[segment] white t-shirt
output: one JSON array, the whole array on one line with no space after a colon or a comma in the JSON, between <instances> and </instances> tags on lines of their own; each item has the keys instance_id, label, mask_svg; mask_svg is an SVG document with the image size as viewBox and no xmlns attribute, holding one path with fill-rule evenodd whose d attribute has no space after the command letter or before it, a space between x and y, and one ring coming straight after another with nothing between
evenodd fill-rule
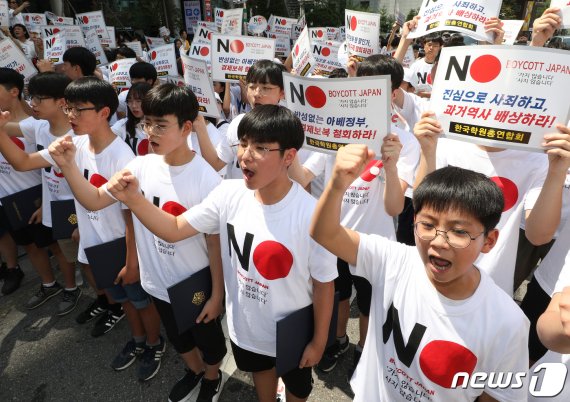
<instances>
[{"instance_id":1,"label":"white t-shirt","mask_svg":"<svg viewBox=\"0 0 570 402\"><path fill-rule=\"evenodd\" d=\"M131 137L127 132L126 125L128 118L123 118L115 123L111 128L114 133L126 142L126 143L136 156L143 156L149 153L149 142L147 136L144 131L137 127L135 129L135 136Z\"/></svg>"},{"instance_id":2,"label":"white t-shirt","mask_svg":"<svg viewBox=\"0 0 570 402\"><path fill-rule=\"evenodd\" d=\"M231 122L228 127L225 140L221 140L215 148L219 158L227 164L226 169L226 179L239 179L243 178L242 172L237 160L237 150L232 145L238 144L238 137L237 130L240 122L245 114L242 114L235 117Z\"/></svg>"},{"instance_id":3,"label":"white t-shirt","mask_svg":"<svg viewBox=\"0 0 570 402\"><path fill-rule=\"evenodd\" d=\"M51 209L51 201L56 201L73 199L73 195L69 186L63 175L57 166L53 166L41 169L42 177L42 224L48 227L52 227ZM31 117L19 122L20 129L23 133L24 137L35 142L37 151L43 150L49 155L47 149L52 142L59 138L51 134L49 122L45 120L37 120ZM66 135L74 136L73 130L70 130Z\"/></svg>"},{"instance_id":4,"label":"white t-shirt","mask_svg":"<svg viewBox=\"0 0 570 402\"><path fill-rule=\"evenodd\" d=\"M25 26L25 24L23 16L21 12L15 15L14 16L14 11L13 9L9 9L9 21L10 27L11 27L17 24L20 24Z\"/></svg>"},{"instance_id":5,"label":"white t-shirt","mask_svg":"<svg viewBox=\"0 0 570 402\"><path fill-rule=\"evenodd\" d=\"M73 138L76 149L75 159L78 167L85 177L92 185L99 187L107 182L113 174L124 168L128 162L134 158L133 151L118 137L101 152L95 155L89 148L89 135L82 135ZM84 208L76 199L75 204L80 235L78 261L85 264L89 263L83 249L108 242L121 237L125 236L125 222L123 217L121 204L116 203L98 211L90 211ZM40 155L54 166L56 166L47 149L41 151Z\"/></svg>"},{"instance_id":6,"label":"white t-shirt","mask_svg":"<svg viewBox=\"0 0 570 402\"><path fill-rule=\"evenodd\" d=\"M218 145L223 139L221 134L214 124L208 123L206 125L208 135L212 144L215 149ZM200 155L201 155L201 152L196 132L192 132L188 137L188 144L190 148Z\"/></svg>"},{"instance_id":7,"label":"white t-shirt","mask_svg":"<svg viewBox=\"0 0 570 402\"><path fill-rule=\"evenodd\" d=\"M35 170L24 172L20 172L16 170L9 164L0 152L0 198L22 191L35 186L41 183L41 177L40 170ZM11 140L21 149L29 154L35 152L35 143L24 137L11 137Z\"/></svg>"},{"instance_id":8,"label":"white t-shirt","mask_svg":"<svg viewBox=\"0 0 570 402\"><path fill-rule=\"evenodd\" d=\"M485 174L502 187L505 200L505 207L497 227L499 234L497 243L489 253L481 254L476 264L490 275L498 286L510 295L513 295L514 272L518 243L520 221L524 218L525 211L533 208L542 188L548 169L548 160L545 154L536 153L514 150L505 150L497 152L487 152L473 144L465 142L441 138L438 142L436 167L455 166Z\"/></svg>"},{"instance_id":9,"label":"white t-shirt","mask_svg":"<svg viewBox=\"0 0 570 402\"><path fill-rule=\"evenodd\" d=\"M428 279L424 265L416 248L390 241L380 236L361 234L355 274L363 276L372 284L372 300L367 338L361 358L351 382L356 401L389 401L454 402L475 400L483 391L502 402L524 400L527 388L499 390L451 388L453 377L458 372L525 372L528 367L528 352L527 347L529 322L511 298L499 289L482 270L481 280L474 294L465 300L451 300L440 294Z\"/></svg>"},{"instance_id":10,"label":"white t-shirt","mask_svg":"<svg viewBox=\"0 0 570 402\"><path fill-rule=\"evenodd\" d=\"M395 105L394 106L395 111L401 114L408 124L411 130L413 130L414 126L421 118L421 114L426 111L430 110L430 99L420 97L414 94L399 89L403 94L403 104L401 109Z\"/></svg>"},{"instance_id":11,"label":"white t-shirt","mask_svg":"<svg viewBox=\"0 0 570 402\"><path fill-rule=\"evenodd\" d=\"M228 320L229 335L232 341L242 348L257 353L274 357L276 352L276 322L290 314L312 303L312 278L321 282L329 282L337 277L336 258L309 237L309 227L316 200L295 182L282 200L273 205L263 205L255 197L253 190L248 190L242 180L226 180L213 190L203 203L184 213L186 220L197 230L204 233L220 233L226 295L226 309Z\"/></svg>"},{"instance_id":12,"label":"white t-shirt","mask_svg":"<svg viewBox=\"0 0 570 402\"><path fill-rule=\"evenodd\" d=\"M176 216L184 212L189 208L200 204L203 200L221 181L220 177L209 164L198 155L195 155L191 162L182 166L170 166L164 162L164 157L156 154L150 154L143 157L137 157L126 166L138 179L145 198L160 208ZM205 236L201 234L175 243L169 243L152 234L139 220L135 215L133 217L139 263L141 284L148 293L157 298L169 302L167 288L177 283L203 268L209 265Z\"/></svg>"},{"instance_id":13,"label":"white t-shirt","mask_svg":"<svg viewBox=\"0 0 570 402\"><path fill-rule=\"evenodd\" d=\"M431 92L433 83L431 73L433 67L433 63L431 64L427 63L424 58L422 58L417 60L409 67L411 71L412 75L412 84L417 92Z\"/></svg>"},{"instance_id":14,"label":"white t-shirt","mask_svg":"<svg viewBox=\"0 0 570 402\"><path fill-rule=\"evenodd\" d=\"M30 60L37 56L34 43L31 39L28 39L24 41L26 42L21 42L17 40L14 40L15 43L19 44L26 58L30 59Z\"/></svg>"}]
</instances>

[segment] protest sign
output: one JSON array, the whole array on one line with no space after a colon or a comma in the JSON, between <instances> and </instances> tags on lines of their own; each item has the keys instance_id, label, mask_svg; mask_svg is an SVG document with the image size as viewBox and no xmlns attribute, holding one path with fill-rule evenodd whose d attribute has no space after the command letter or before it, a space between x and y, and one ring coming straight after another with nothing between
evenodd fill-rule
<instances>
[{"instance_id":1,"label":"protest sign","mask_svg":"<svg viewBox=\"0 0 570 402\"><path fill-rule=\"evenodd\" d=\"M326 28L327 32L327 39L330 40L334 41L339 40L339 35L340 31L339 28L333 27L328 27Z\"/></svg>"},{"instance_id":2,"label":"protest sign","mask_svg":"<svg viewBox=\"0 0 570 402\"><path fill-rule=\"evenodd\" d=\"M561 9L559 13L563 20L562 23L561 28L565 28L566 29L570 28L570 1L566 0L551 0L550 7L557 7Z\"/></svg>"},{"instance_id":3,"label":"protest sign","mask_svg":"<svg viewBox=\"0 0 570 402\"><path fill-rule=\"evenodd\" d=\"M272 61L275 56L275 40L266 38L254 37L220 35L212 35L212 81L223 81L238 82L240 78L245 77L249 69L256 61L264 59Z\"/></svg>"},{"instance_id":4,"label":"protest sign","mask_svg":"<svg viewBox=\"0 0 570 402\"><path fill-rule=\"evenodd\" d=\"M275 39L275 56L283 56L287 57L291 51L291 47L290 38L288 35L275 34L268 31L266 34L268 38Z\"/></svg>"},{"instance_id":5,"label":"protest sign","mask_svg":"<svg viewBox=\"0 0 570 402\"><path fill-rule=\"evenodd\" d=\"M513 45L522 27L524 20L502 20L503 24L504 35L502 45Z\"/></svg>"},{"instance_id":6,"label":"protest sign","mask_svg":"<svg viewBox=\"0 0 570 402\"><path fill-rule=\"evenodd\" d=\"M211 62L212 58L211 51L211 45L209 44L199 43L193 42L188 55L194 59L198 59L207 63L208 71L211 75L212 67Z\"/></svg>"},{"instance_id":7,"label":"protest sign","mask_svg":"<svg viewBox=\"0 0 570 402\"><path fill-rule=\"evenodd\" d=\"M291 36L291 31L293 24L297 24L297 19L293 18L289 18L277 16L271 16L270 20L268 21L269 31L276 34L286 35Z\"/></svg>"},{"instance_id":8,"label":"protest sign","mask_svg":"<svg viewBox=\"0 0 570 402\"><path fill-rule=\"evenodd\" d=\"M109 38L110 39L100 38L101 45L105 48L117 48L115 32L115 27L113 26L107 26L106 28Z\"/></svg>"},{"instance_id":9,"label":"protest sign","mask_svg":"<svg viewBox=\"0 0 570 402\"><path fill-rule=\"evenodd\" d=\"M352 143L365 144L379 155L382 138L389 132L390 124L391 85L390 76L381 76L335 79L325 79L302 77L285 73L283 75L287 106L291 110L297 115L302 122L305 134L305 144L309 149L330 154L334 154L340 147Z\"/></svg>"},{"instance_id":10,"label":"protest sign","mask_svg":"<svg viewBox=\"0 0 570 402\"><path fill-rule=\"evenodd\" d=\"M184 79L184 78L179 75L175 76L166 76L160 79L163 82L171 83L174 84L179 87L185 87L186 85Z\"/></svg>"},{"instance_id":11,"label":"protest sign","mask_svg":"<svg viewBox=\"0 0 570 402\"><path fill-rule=\"evenodd\" d=\"M324 43L317 43L311 43L312 54L316 62L316 67L323 72L325 76L337 68L345 68L345 66L339 63L338 56L339 46L332 46L328 44Z\"/></svg>"},{"instance_id":12,"label":"protest sign","mask_svg":"<svg viewBox=\"0 0 570 402\"><path fill-rule=\"evenodd\" d=\"M117 60L109 65L109 81L117 90L119 92L131 87L131 82L129 73L130 67L138 61L134 58L127 58L123 59Z\"/></svg>"},{"instance_id":13,"label":"protest sign","mask_svg":"<svg viewBox=\"0 0 570 402\"><path fill-rule=\"evenodd\" d=\"M91 12L76 14L78 25L90 27L94 27L96 31L100 38L110 40L109 35L106 29L106 25L102 11L95 11Z\"/></svg>"},{"instance_id":14,"label":"protest sign","mask_svg":"<svg viewBox=\"0 0 570 402\"><path fill-rule=\"evenodd\" d=\"M65 37L66 41L66 48L68 49L74 47L86 47L82 29L80 26L68 25L62 25L58 26L50 25L42 25L44 26L39 26L40 34L43 39L61 33Z\"/></svg>"},{"instance_id":15,"label":"protest sign","mask_svg":"<svg viewBox=\"0 0 570 402\"><path fill-rule=\"evenodd\" d=\"M292 26L290 38L294 41L296 41L299 37L304 27L298 24L293 24Z\"/></svg>"},{"instance_id":16,"label":"protest sign","mask_svg":"<svg viewBox=\"0 0 570 402\"><path fill-rule=\"evenodd\" d=\"M222 20L220 30L222 34L233 35L241 35L242 31L243 8L234 8L236 9L225 10Z\"/></svg>"},{"instance_id":17,"label":"protest sign","mask_svg":"<svg viewBox=\"0 0 570 402\"><path fill-rule=\"evenodd\" d=\"M502 0L480 0L444 2L435 0L427 0L422 5L419 12L421 18L416 29L408 35L408 39L417 38L435 32L451 30L456 31L469 36L477 40L493 42L493 33L485 33L484 23L488 19L499 15Z\"/></svg>"},{"instance_id":18,"label":"protest sign","mask_svg":"<svg viewBox=\"0 0 570 402\"><path fill-rule=\"evenodd\" d=\"M316 61L313 56L310 43L308 32L309 27L305 27L298 38L293 47L292 56L293 69L299 76L304 76L312 72L316 66Z\"/></svg>"},{"instance_id":19,"label":"protest sign","mask_svg":"<svg viewBox=\"0 0 570 402\"><path fill-rule=\"evenodd\" d=\"M151 49L160 46L164 45L165 43L163 38L159 37L151 37L145 36L145 40L150 50Z\"/></svg>"},{"instance_id":20,"label":"protest sign","mask_svg":"<svg viewBox=\"0 0 570 402\"><path fill-rule=\"evenodd\" d=\"M345 10L345 27L346 39L349 55L355 55L364 58L370 55L378 53L380 48L379 38L380 18L379 14L368 13L349 10Z\"/></svg>"},{"instance_id":21,"label":"protest sign","mask_svg":"<svg viewBox=\"0 0 570 402\"><path fill-rule=\"evenodd\" d=\"M194 33L195 22L199 21L201 18L201 5L200 1L184 1L183 3L185 19L186 29L189 33Z\"/></svg>"},{"instance_id":22,"label":"protest sign","mask_svg":"<svg viewBox=\"0 0 570 402\"><path fill-rule=\"evenodd\" d=\"M96 27L81 26L85 39L86 48L95 55L96 61L97 66L109 64L101 44L99 38Z\"/></svg>"},{"instance_id":23,"label":"protest sign","mask_svg":"<svg viewBox=\"0 0 570 402\"><path fill-rule=\"evenodd\" d=\"M9 26L10 28L9 17L9 9L8 2L5 0L0 0L0 26L8 28Z\"/></svg>"},{"instance_id":24,"label":"protest sign","mask_svg":"<svg viewBox=\"0 0 570 402\"><path fill-rule=\"evenodd\" d=\"M221 32L221 28L224 15L227 10L219 8L215 8L214 13L214 20L217 33Z\"/></svg>"},{"instance_id":25,"label":"protest sign","mask_svg":"<svg viewBox=\"0 0 570 402\"><path fill-rule=\"evenodd\" d=\"M267 21L265 17L260 15L255 15L257 16L252 16L248 24L248 32L252 34L260 34L264 32L268 26L268 25Z\"/></svg>"},{"instance_id":26,"label":"protest sign","mask_svg":"<svg viewBox=\"0 0 570 402\"><path fill-rule=\"evenodd\" d=\"M9 38L0 39L0 67L8 68L12 69L21 74L27 79L28 79L38 73L31 61L27 59L19 47Z\"/></svg>"},{"instance_id":27,"label":"protest sign","mask_svg":"<svg viewBox=\"0 0 570 402\"><path fill-rule=\"evenodd\" d=\"M297 20L296 25L300 26L301 31L306 25L306 15L304 14Z\"/></svg>"},{"instance_id":28,"label":"protest sign","mask_svg":"<svg viewBox=\"0 0 570 402\"><path fill-rule=\"evenodd\" d=\"M60 32L52 36L49 36L44 39L44 58L48 60L55 65L63 63L63 53L67 50L66 41L64 34Z\"/></svg>"},{"instance_id":29,"label":"protest sign","mask_svg":"<svg viewBox=\"0 0 570 402\"><path fill-rule=\"evenodd\" d=\"M211 43L211 39L212 35L217 33L216 31L202 26L198 26L197 29L193 42L198 43L200 43L210 45Z\"/></svg>"},{"instance_id":30,"label":"protest sign","mask_svg":"<svg viewBox=\"0 0 570 402\"><path fill-rule=\"evenodd\" d=\"M441 53L438 65L437 78L431 94L431 106L448 137L489 146L543 152L542 142L544 133L556 132L556 123L567 125L570 106L560 88L567 88L570 75L570 55L567 51L535 47L475 46L444 48ZM500 54L500 59L495 55Z\"/></svg>"},{"instance_id":31,"label":"protest sign","mask_svg":"<svg viewBox=\"0 0 570 402\"><path fill-rule=\"evenodd\" d=\"M346 40L346 36L345 31L346 33L346 28L345 26L341 26L340 28L339 26L339 31L338 40L342 42L344 42Z\"/></svg>"},{"instance_id":32,"label":"protest sign","mask_svg":"<svg viewBox=\"0 0 570 402\"><path fill-rule=\"evenodd\" d=\"M198 21L197 24L198 27L203 27L213 31L217 32L217 28L215 22L209 21Z\"/></svg>"},{"instance_id":33,"label":"protest sign","mask_svg":"<svg viewBox=\"0 0 570 402\"><path fill-rule=\"evenodd\" d=\"M33 27L43 25L47 25L47 19L45 15L41 13L21 13L24 20L24 22L25 26L29 29Z\"/></svg>"},{"instance_id":34,"label":"protest sign","mask_svg":"<svg viewBox=\"0 0 570 402\"><path fill-rule=\"evenodd\" d=\"M154 65L157 71L158 78L169 75L172 76L177 76L178 74L175 51L173 42L170 44L165 44L161 46L153 48L149 53L150 63Z\"/></svg>"},{"instance_id":35,"label":"protest sign","mask_svg":"<svg viewBox=\"0 0 570 402\"><path fill-rule=\"evenodd\" d=\"M124 45L132 49L135 53L137 57L142 59L143 57L143 50L140 41L134 41L130 42L124 42Z\"/></svg>"},{"instance_id":36,"label":"protest sign","mask_svg":"<svg viewBox=\"0 0 570 402\"><path fill-rule=\"evenodd\" d=\"M183 66L185 84L193 91L197 98L199 103L199 112L204 115L219 118L220 114L217 106L212 83L210 79L206 62L198 59L194 59L184 55L181 55L181 59Z\"/></svg>"},{"instance_id":37,"label":"protest sign","mask_svg":"<svg viewBox=\"0 0 570 402\"><path fill-rule=\"evenodd\" d=\"M324 42L329 39L328 38L327 33L327 28L321 27L318 27L314 28L308 28L309 38L311 42L311 43L318 42Z\"/></svg>"},{"instance_id":38,"label":"protest sign","mask_svg":"<svg viewBox=\"0 0 570 402\"><path fill-rule=\"evenodd\" d=\"M65 17L59 16L51 12L47 11L44 13L47 19L53 23L51 24L58 25L74 25L74 19L71 17Z\"/></svg>"}]
</instances>

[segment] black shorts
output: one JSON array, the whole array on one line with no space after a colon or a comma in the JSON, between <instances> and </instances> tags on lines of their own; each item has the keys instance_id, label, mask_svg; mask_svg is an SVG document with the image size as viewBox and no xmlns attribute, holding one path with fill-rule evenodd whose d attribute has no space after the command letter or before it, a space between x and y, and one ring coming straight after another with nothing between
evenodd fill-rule
<instances>
[{"instance_id":1,"label":"black shorts","mask_svg":"<svg viewBox=\"0 0 570 402\"><path fill-rule=\"evenodd\" d=\"M166 331L167 337L179 354L183 354L192 351L196 346L202 352L205 363L209 365L214 365L220 362L226 354L227 350L223 330L219 319L213 320L207 323L201 323L196 325L183 333L179 333L172 308L171 304L162 300L152 297L162 322Z\"/></svg>"},{"instance_id":2,"label":"black shorts","mask_svg":"<svg viewBox=\"0 0 570 402\"><path fill-rule=\"evenodd\" d=\"M39 248L44 248L54 243L52 235L52 229L41 224L31 224L21 229L15 230L11 229L11 227L2 206L0 206L0 227L5 227L12 237L17 245L24 246L34 243Z\"/></svg>"},{"instance_id":3,"label":"black shorts","mask_svg":"<svg viewBox=\"0 0 570 402\"><path fill-rule=\"evenodd\" d=\"M529 356L530 360L537 362L547 351L547 349L541 342L537 333L537 322L540 316L546 309L552 298L543 290L535 278L533 277L527 286L527 291L521 303L520 307L529 320L530 321L529 342L528 340Z\"/></svg>"},{"instance_id":4,"label":"black shorts","mask_svg":"<svg viewBox=\"0 0 570 402\"><path fill-rule=\"evenodd\" d=\"M247 372L258 372L272 369L276 364L276 358L249 351L241 348L231 341L231 347L237 367L242 371ZM310 395L313 386L312 371L311 367L296 368L281 376L287 390L297 397L302 399L306 398Z\"/></svg>"},{"instance_id":5,"label":"black shorts","mask_svg":"<svg viewBox=\"0 0 570 402\"><path fill-rule=\"evenodd\" d=\"M348 263L341 259L337 259L337 264L338 276L335 280L335 291L339 292L339 301L347 300L351 297L352 291L352 284L354 284L356 291L357 304L361 314L367 317L369 316L371 301L372 288L370 282L364 278L356 275L352 275L350 272Z\"/></svg>"}]
</instances>

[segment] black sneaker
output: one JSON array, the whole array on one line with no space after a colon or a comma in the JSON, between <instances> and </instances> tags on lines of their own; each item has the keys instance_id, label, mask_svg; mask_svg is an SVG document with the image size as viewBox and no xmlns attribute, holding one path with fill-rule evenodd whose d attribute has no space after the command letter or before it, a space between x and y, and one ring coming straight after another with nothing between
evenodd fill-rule
<instances>
[{"instance_id":1,"label":"black sneaker","mask_svg":"<svg viewBox=\"0 0 570 402\"><path fill-rule=\"evenodd\" d=\"M76 289L71 291L63 289L63 293L62 299L58 307L58 311L57 315L62 316L68 314L73 311L76 307L79 299L82 293L81 287L76 287Z\"/></svg>"},{"instance_id":2,"label":"black sneaker","mask_svg":"<svg viewBox=\"0 0 570 402\"><path fill-rule=\"evenodd\" d=\"M7 268L7 266L5 262L2 262L0 266L0 280L4 279Z\"/></svg>"},{"instance_id":3,"label":"black sneaker","mask_svg":"<svg viewBox=\"0 0 570 402\"><path fill-rule=\"evenodd\" d=\"M333 370L337 363L339 356L343 354L348 350L349 346L349 339L346 335L346 341L342 343L337 339L334 344L327 348L324 353L321 359L317 365L317 368L323 372L327 373Z\"/></svg>"},{"instance_id":4,"label":"black sneaker","mask_svg":"<svg viewBox=\"0 0 570 402\"><path fill-rule=\"evenodd\" d=\"M23 272L18 265L16 268L10 269L6 269L3 276L4 278L4 283L1 291L4 295L8 295L12 293L18 289L24 276L24 272Z\"/></svg>"},{"instance_id":5,"label":"black sneaker","mask_svg":"<svg viewBox=\"0 0 570 402\"><path fill-rule=\"evenodd\" d=\"M348 369L347 376L347 380L350 384L350 381L358 364L362 354L362 350L359 350L355 348L353 357L353 361L352 366Z\"/></svg>"},{"instance_id":6,"label":"black sneaker","mask_svg":"<svg viewBox=\"0 0 570 402\"><path fill-rule=\"evenodd\" d=\"M111 366L114 370L119 371L123 370L129 367L136 360L137 356L141 355L144 351L144 343L137 344L132 338L124 347L121 352L117 355L111 364Z\"/></svg>"},{"instance_id":7,"label":"black sneaker","mask_svg":"<svg viewBox=\"0 0 570 402\"><path fill-rule=\"evenodd\" d=\"M196 402L215 402L218 400L221 393L222 375L221 370L218 370L218 378L215 380L210 380L203 377L201 383L200 391L196 400Z\"/></svg>"},{"instance_id":8,"label":"black sneaker","mask_svg":"<svg viewBox=\"0 0 570 402\"><path fill-rule=\"evenodd\" d=\"M137 374L139 381L146 381L154 377L160 369L162 356L165 352L166 346L165 342L162 336L160 336L160 344L152 347L145 345L145 349L141 357L141 361L138 370Z\"/></svg>"},{"instance_id":9,"label":"black sneaker","mask_svg":"<svg viewBox=\"0 0 570 402\"><path fill-rule=\"evenodd\" d=\"M192 393L202 378L204 373L195 374L192 370L186 368L186 374L175 384L170 393L168 401L171 402L184 402L188 401Z\"/></svg>"},{"instance_id":10,"label":"black sneaker","mask_svg":"<svg viewBox=\"0 0 570 402\"><path fill-rule=\"evenodd\" d=\"M40 306L46 302L50 299L62 292L63 288L60 284L56 282L53 286L46 287L40 284L40 288L36 294L29 299L25 306L28 309L34 309Z\"/></svg>"},{"instance_id":11,"label":"black sneaker","mask_svg":"<svg viewBox=\"0 0 570 402\"><path fill-rule=\"evenodd\" d=\"M103 307L96 298L87 308L87 309L80 313L76 318L76 322L79 324L84 324L91 321L99 316L104 313L108 311L106 307Z\"/></svg>"},{"instance_id":12,"label":"black sneaker","mask_svg":"<svg viewBox=\"0 0 570 402\"><path fill-rule=\"evenodd\" d=\"M93 337L98 337L103 335L111 330L125 315L122 309L117 313L112 312L110 310L103 314L95 324L92 330L91 335Z\"/></svg>"}]
</instances>

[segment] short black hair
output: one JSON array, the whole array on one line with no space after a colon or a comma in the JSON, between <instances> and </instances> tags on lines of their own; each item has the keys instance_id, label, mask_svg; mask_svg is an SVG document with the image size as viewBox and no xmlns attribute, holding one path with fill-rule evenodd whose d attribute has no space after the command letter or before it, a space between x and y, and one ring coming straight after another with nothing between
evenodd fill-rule
<instances>
[{"instance_id":1,"label":"short black hair","mask_svg":"<svg viewBox=\"0 0 570 402\"><path fill-rule=\"evenodd\" d=\"M32 77L28 85L28 92L30 96L48 96L57 99L65 98L65 90L71 82L71 79L64 74L53 72L42 72Z\"/></svg>"},{"instance_id":2,"label":"short black hair","mask_svg":"<svg viewBox=\"0 0 570 402\"><path fill-rule=\"evenodd\" d=\"M424 208L429 208L438 213L450 210L460 211L473 216L484 226L485 234L495 228L499 221L504 207L504 200L503 193L495 183L483 174L458 167L449 166L437 170L427 175L414 191L413 198L413 208L416 215Z\"/></svg>"},{"instance_id":3,"label":"short black hair","mask_svg":"<svg viewBox=\"0 0 570 402\"><path fill-rule=\"evenodd\" d=\"M18 88L18 98L21 99L24 86L24 76L12 69L3 67L0 70L0 84L8 91L14 88Z\"/></svg>"},{"instance_id":4,"label":"short black hair","mask_svg":"<svg viewBox=\"0 0 570 402\"><path fill-rule=\"evenodd\" d=\"M63 61L68 62L73 66L77 65L81 69L83 76L93 76L96 68L97 62L95 55L86 48L84 47L73 47L65 51L63 55Z\"/></svg>"},{"instance_id":5,"label":"short black hair","mask_svg":"<svg viewBox=\"0 0 570 402\"><path fill-rule=\"evenodd\" d=\"M277 142L282 150L294 148L298 150L302 147L305 137L301 121L292 111L285 107L278 105L259 105L244 115L238 126L238 139L240 140L245 138L257 143L268 143Z\"/></svg>"},{"instance_id":6,"label":"short black hair","mask_svg":"<svg viewBox=\"0 0 570 402\"><path fill-rule=\"evenodd\" d=\"M195 95L188 87L180 87L171 83L165 83L154 87L147 93L142 102L142 109L145 116L153 116L160 117L171 114L176 116L180 128L187 121L194 121L198 114L199 104Z\"/></svg>"},{"instance_id":7,"label":"short black hair","mask_svg":"<svg viewBox=\"0 0 570 402\"><path fill-rule=\"evenodd\" d=\"M116 49L116 56L120 55L125 58L136 58L136 52L130 48L125 46L123 46Z\"/></svg>"},{"instance_id":8,"label":"short black hair","mask_svg":"<svg viewBox=\"0 0 570 402\"><path fill-rule=\"evenodd\" d=\"M440 33L439 32L436 32L423 36L424 44L428 42L435 42L441 44L439 45L443 45L443 39Z\"/></svg>"},{"instance_id":9,"label":"short black hair","mask_svg":"<svg viewBox=\"0 0 570 402\"><path fill-rule=\"evenodd\" d=\"M127 102L134 99L142 101L146 95L152 87L149 83L145 82L139 82L132 85L128 92L127 97ZM127 121L125 126L128 134L133 138L136 134L136 127L140 120L140 119L134 116L129 107L127 107Z\"/></svg>"},{"instance_id":10,"label":"short black hair","mask_svg":"<svg viewBox=\"0 0 570 402\"><path fill-rule=\"evenodd\" d=\"M251 83L254 84L256 83L278 85L280 89L284 89L283 76L284 66L273 61L263 59L265 60L259 60L252 65L248 71L245 79L247 84Z\"/></svg>"},{"instance_id":11,"label":"short black hair","mask_svg":"<svg viewBox=\"0 0 570 402\"><path fill-rule=\"evenodd\" d=\"M398 61L391 57L386 55L375 54L368 57L358 64L356 75L359 77L367 76L390 75L392 90L399 88L404 78L404 71L402 66Z\"/></svg>"},{"instance_id":12,"label":"short black hair","mask_svg":"<svg viewBox=\"0 0 570 402\"><path fill-rule=\"evenodd\" d=\"M152 85L157 79L157 72L156 68L152 64L145 62L136 62L130 67L129 71L129 75L131 79L138 79L142 78L146 80L152 80Z\"/></svg>"},{"instance_id":13,"label":"short black hair","mask_svg":"<svg viewBox=\"0 0 570 402\"><path fill-rule=\"evenodd\" d=\"M328 78L347 78L348 76L348 75L347 71L343 68L335 68L335 69L331 71L331 72L328 76Z\"/></svg>"},{"instance_id":14,"label":"short black hair","mask_svg":"<svg viewBox=\"0 0 570 402\"><path fill-rule=\"evenodd\" d=\"M94 77L82 77L72 82L65 90L65 99L67 103L92 103L98 112L106 106L110 109L108 120L110 120L116 111L118 106L118 99L117 94L113 86L107 82Z\"/></svg>"}]
</instances>

